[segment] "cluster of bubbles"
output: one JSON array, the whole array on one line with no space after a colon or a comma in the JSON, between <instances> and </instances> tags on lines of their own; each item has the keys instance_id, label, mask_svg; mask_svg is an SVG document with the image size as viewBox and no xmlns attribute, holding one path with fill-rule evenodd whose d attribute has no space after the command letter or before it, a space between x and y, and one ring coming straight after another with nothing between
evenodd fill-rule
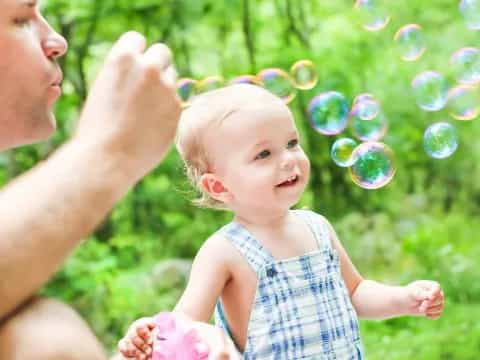
<instances>
[{"instance_id":1,"label":"cluster of bubbles","mask_svg":"<svg viewBox=\"0 0 480 360\"><path fill-rule=\"evenodd\" d=\"M188 78L182 78L177 81L177 91L184 106L188 106L194 97L202 93L219 88L228 84L251 84L263 87L280 97L287 104L295 98L297 89L302 90L307 90L311 89L317 84L318 78L318 74L315 66L313 62L309 60L300 60L292 65L289 72L279 68L268 68L261 71L255 75L248 74L235 77L228 82L221 76L212 76L199 80Z\"/></svg>"},{"instance_id":2,"label":"cluster of bubbles","mask_svg":"<svg viewBox=\"0 0 480 360\"><path fill-rule=\"evenodd\" d=\"M478 85L480 84L480 49L473 47L464 47L454 52L450 59L450 66L457 83L451 87L444 75L432 70L423 71L415 76L411 83L413 94L419 107L424 111L433 112L446 108L453 119L460 120L472 120L480 114ZM454 126L447 122L437 122L428 127L424 133L424 149L428 156L437 159L442 159L448 157L454 153L458 146L458 134ZM421 26L417 24L408 24L398 29L394 36L394 41L401 58L406 61L416 61L426 52L426 43ZM371 31L378 31L386 27L390 19L384 0L357 0L355 6L364 29ZM468 28L472 30L480 30L480 0L460 0L459 9ZM359 134L354 125L353 133ZM363 141L370 141L364 137Z\"/></svg>"},{"instance_id":3,"label":"cluster of bubbles","mask_svg":"<svg viewBox=\"0 0 480 360\"><path fill-rule=\"evenodd\" d=\"M348 137L341 137L333 143L330 153L332 159L338 166L349 168L350 176L354 183L365 189L377 189L386 185L393 177L395 173L395 165L393 152L386 144L379 142L386 134L388 126L388 122L379 102L372 94L364 93L356 96L350 109L347 98L342 94L336 91L326 91L317 95L311 100L307 110L311 126L319 133L325 135L337 135L344 131L350 123L351 131L358 141Z\"/></svg>"},{"instance_id":4,"label":"cluster of bubbles","mask_svg":"<svg viewBox=\"0 0 480 360\"><path fill-rule=\"evenodd\" d=\"M330 154L332 159L338 166L348 168L353 182L364 189L377 189L386 185L393 179L396 169L393 151L381 141L388 131L388 120L379 102L372 94L363 93L354 98L351 108L346 97L338 91L323 91L312 98L307 109L309 121L314 130L323 135L331 136L340 134L349 126L354 138L342 137L333 142ZM457 120L472 120L480 114L478 87L480 80L480 49L473 47L465 47L456 51L450 58L450 66L458 84L451 88L445 76L436 71L428 70L417 74L411 82L412 92L419 107L424 111L433 112L447 108L450 116ZM221 76L212 76L199 80L185 78L178 80L177 91L183 103L186 107L196 95L230 84L245 83L261 86L278 96L287 104L295 98L297 90L308 90L314 88L318 81L318 75L314 63L309 60L300 60L293 64L288 72L278 68L267 68L254 75L243 75L235 77L228 82ZM438 122L429 126L424 133L424 149L428 156L437 159L446 158L453 154L458 146L458 133L454 126L447 122ZM407 24L397 30L393 39L400 57L404 61L417 61L426 52L427 46L422 27L417 24ZM391 18L385 5L385 0L356 0L354 7L358 12L363 28L369 31L378 31L386 27ZM461 0L459 8L469 29L480 30L480 0Z\"/></svg>"},{"instance_id":5,"label":"cluster of bubbles","mask_svg":"<svg viewBox=\"0 0 480 360\"><path fill-rule=\"evenodd\" d=\"M341 167L349 167L352 180L360 186L369 189L374 189L385 185L391 180L395 172L393 153L386 145L378 142L386 133L388 124L379 102L372 94L364 93L357 96L354 100L351 109L347 98L338 91L326 91L318 94L312 98L307 110L310 124L319 133L325 135L339 135L350 122L352 134L359 142L349 138L341 138L334 143L331 150L331 155L334 162ZM314 64L309 60L300 60L293 64L288 72L278 68L267 68L254 75L246 75L238 76L230 80L228 84L246 83L264 87L281 98L285 103L289 103L295 98L297 89L306 90L314 88L318 81L318 75ZM225 80L219 76L211 76L198 81L193 79L185 78L179 80L177 86L178 93L186 107L195 96L202 93L226 85Z\"/></svg>"}]
</instances>

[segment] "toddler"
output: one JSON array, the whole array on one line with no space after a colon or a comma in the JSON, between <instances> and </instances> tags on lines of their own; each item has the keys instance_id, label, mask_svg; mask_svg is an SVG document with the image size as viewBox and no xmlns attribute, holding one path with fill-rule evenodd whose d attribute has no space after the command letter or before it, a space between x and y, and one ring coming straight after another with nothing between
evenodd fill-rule
<instances>
[{"instance_id":1,"label":"toddler","mask_svg":"<svg viewBox=\"0 0 480 360\"><path fill-rule=\"evenodd\" d=\"M174 310L197 321L208 322L215 311L215 323L228 333L244 359L364 359L357 318L383 319L404 315L418 315L437 320L443 310L443 293L438 283L426 280L415 281L406 286L390 286L362 278L326 218L312 211L290 209L297 203L308 182L310 169L309 161L300 144L299 135L289 108L278 98L261 87L243 84L230 86L201 95L182 113L176 140L177 148L185 163L189 178L201 193L197 205L231 210L234 215L233 221L221 228L205 241L194 260L188 285ZM139 335L131 328L123 340L137 349L136 354L123 352L124 356L141 359L152 353L147 337Z\"/></svg>"}]
</instances>

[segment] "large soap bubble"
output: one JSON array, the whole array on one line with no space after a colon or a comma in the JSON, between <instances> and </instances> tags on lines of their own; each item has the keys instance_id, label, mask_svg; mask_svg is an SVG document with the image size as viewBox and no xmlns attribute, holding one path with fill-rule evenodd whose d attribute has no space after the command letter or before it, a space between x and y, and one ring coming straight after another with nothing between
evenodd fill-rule
<instances>
[{"instance_id":1,"label":"large soap bubble","mask_svg":"<svg viewBox=\"0 0 480 360\"><path fill-rule=\"evenodd\" d=\"M349 168L351 177L354 182L361 187L367 189L377 189L386 185L392 180L396 170L394 155L392 150L385 144L378 142L366 142L359 145L353 152L353 165Z\"/></svg>"},{"instance_id":2,"label":"large soap bubble","mask_svg":"<svg viewBox=\"0 0 480 360\"><path fill-rule=\"evenodd\" d=\"M415 98L418 104L423 110L430 111L437 111L443 108L447 102L448 92L448 83L444 76L434 71L424 71L416 76L412 82L412 86Z\"/></svg>"},{"instance_id":3,"label":"large soap bubble","mask_svg":"<svg viewBox=\"0 0 480 360\"><path fill-rule=\"evenodd\" d=\"M378 31L382 29L387 25L390 20L390 17L383 3L383 0L356 0L355 7L358 12L363 28L369 31Z\"/></svg>"},{"instance_id":4,"label":"large soap bubble","mask_svg":"<svg viewBox=\"0 0 480 360\"><path fill-rule=\"evenodd\" d=\"M308 117L313 128L320 133L327 135L334 135L343 131L347 125L348 121L349 107L345 96L338 92L334 91L329 91L321 93L312 99L308 107Z\"/></svg>"},{"instance_id":5,"label":"large soap bubble","mask_svg":"<svg viewBox=\"0 0 480 360\"><path fill-rule=\"evenodd\" d=\"M424 148L426 153L431 157L437 159L442 159L451 156L456 150L458 146L458 137L456 129L450 124L446 122L439 122L431 125L427 128L424 134Z\"/></svg>"}]
</instances>

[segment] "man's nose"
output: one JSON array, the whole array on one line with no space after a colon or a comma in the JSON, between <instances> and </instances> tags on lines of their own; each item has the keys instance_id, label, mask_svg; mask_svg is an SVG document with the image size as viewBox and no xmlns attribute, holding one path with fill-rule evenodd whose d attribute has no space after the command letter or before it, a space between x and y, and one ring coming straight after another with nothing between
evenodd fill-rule
<instances>
[{"instance_id":1,"label":"man's nose","mask_svg":"<svg viewBox=\"0 0 480 360\"><path fill-rule=\"evenodd\" d=\"M41 45L44 52L46 56L50 59L55 59L64 55L68 48L68 44L65 38L54 30L42 16L40 22L40 29Z\"/></svg>"},{"instance_id":2,"label":"man's nose","mask_svg":"<svg viewBox=\"0 0 480 360\"><path fill-rule=\"evenodd\" d=\"M44 52L47 57L51 59L55 59L62 56L66 53L68 46L67 42L64 37L59 34L53 31L52 34L48 38L43 41L42 46Z\"/></svg>"}]
</instances>

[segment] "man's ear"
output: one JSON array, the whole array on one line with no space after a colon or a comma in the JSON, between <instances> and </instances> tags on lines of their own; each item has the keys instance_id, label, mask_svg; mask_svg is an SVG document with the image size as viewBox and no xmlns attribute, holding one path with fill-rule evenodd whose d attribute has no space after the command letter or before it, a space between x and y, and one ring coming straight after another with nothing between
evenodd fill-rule
<instances>
[{"instance_id":1,"label":"man's ear","mask_svg":"<svg viewBox=\"0 0 480 360\"><path fill-rule=\"evenodd\" d=\"M200 185L203 191L207 193L216 200L226 203L231 199L231 195L227 188L223 184L214 174L210 173L206 173L201 176L200 181Z\"/></svg>"}]
</instances>

